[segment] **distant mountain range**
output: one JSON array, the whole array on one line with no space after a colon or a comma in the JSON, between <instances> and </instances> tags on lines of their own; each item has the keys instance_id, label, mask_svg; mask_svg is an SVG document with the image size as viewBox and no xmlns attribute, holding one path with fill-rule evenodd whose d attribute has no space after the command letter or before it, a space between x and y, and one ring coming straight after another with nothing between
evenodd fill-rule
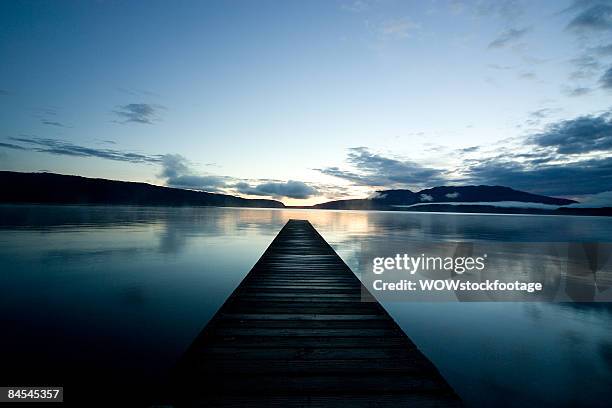
<instances>
[{"instance_id":1,"label":"distant mountain range","mask_svg":"<svg viewBox=\"0 0 612 408\"><path fill-rule=\"evenodd\" d=\"M527 203L548 205L557 207L576 203L574 200L538 195L512 189L508 187L479 185L480 186L443 186L426 189L415 192L406 189L398 190L388 190L378 191L373 197L365 199L340 200L317 204L315 208L328 209L397 209L409 207L413 210L417 207L439 203L454 203L465 206L471 203L487 206L491 203Z\"/></svg>"},{"instance_id":2,"label":"distant mountain range","mask_svg":"<svg viewBox=\"0 0 612 408\"><path fill-rule=\"evenodd\" d=\"M180 206L250 207L269 208L286 208L282 202L268 199L247 199L228 195L157 186L143 183L117 181L47 173L27 173L0 171L0 203L72 204L101 205ZM301 206L297 208L322 209L370 210L398 211L488 213L527 214L612 215L612 208L582 208L562 207L577 202L572 200L533 194L501 186L482 186L445 186L430 188L415 192L408 190L382 190L369 198L331 201L310 207Z\"/></svg>"},{"instance_id":3,"label":"distant mountain range","mask_svg":"<svg viewBox=\"0 0 612 408\"><path fill-rule=\"evenodd\" d=\"M203 192L156 186L144 183L128 182L89 178L49 173L25 173L0 171L0 203L76 204L119 205L165 206L198 206L283 208L284 204L276 200L258 199L246 199L229 195Z\"/></svg>"}]
</instances>

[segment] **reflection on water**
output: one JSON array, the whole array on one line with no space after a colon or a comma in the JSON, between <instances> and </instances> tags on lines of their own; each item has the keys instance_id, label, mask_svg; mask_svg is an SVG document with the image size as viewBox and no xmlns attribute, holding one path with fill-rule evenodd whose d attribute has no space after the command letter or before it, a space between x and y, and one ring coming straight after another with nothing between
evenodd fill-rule
<instances>
[{"instance_id":1,"label":"reflection on water","mask_svg":"<svg viewBox=\"0 0 612 408\"><path fill-rule=\"evenodd\" d=\"M289 218L308 218L358 275L364 270L362 249L382 243L404 244L427 241L610 242L612 219L593 217L518 216L280 210L102 207L2 206L0 210L0 289L0 320L6 330L0 344L3 350L10 350L9 369L2 372L2 383L13 383L16 376L30 379L34 371L42 378L58 377L58 364L67 378L82 370L111 373L115 381L133 382L133 378L157 379L167 371L248 271ZM607 405L612 395L612 309L606 304L486 303L385 303L385 307L468 403L522 406L544 406Z\"/></svg>"}]
</instances>

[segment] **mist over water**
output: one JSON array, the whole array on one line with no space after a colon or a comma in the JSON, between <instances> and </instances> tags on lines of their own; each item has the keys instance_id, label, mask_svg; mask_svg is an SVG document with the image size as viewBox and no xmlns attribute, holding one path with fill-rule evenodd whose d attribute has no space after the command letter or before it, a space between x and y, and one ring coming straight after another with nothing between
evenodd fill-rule
<instances>
[{"instance_id":1,"label":"mist over water","mask_svg":"<svg viewBox=\"0 0 612 408\"><path fill-rule=\"evenodd\" d=\"M257 260L289 218L309 219L358 276L364 271L362 249L386 243L391 244L456 241L567 242L610 242L611 218L555 216L361 212L251 209L45 206L0 206L0 289L0 318L5 329L0 344L4 350L11 350L11 360L1 380L34 372L42 378L63 378L54 367L68 373L94 371L112 373L116 381L128 383L135 378L156 381L163 377ZM468 404L494 404L498 406L546 406L607 405L612 397L612 308L607 304L501 303L427 303L383 302L388 311Z\"/></svg>"}]
</instances>

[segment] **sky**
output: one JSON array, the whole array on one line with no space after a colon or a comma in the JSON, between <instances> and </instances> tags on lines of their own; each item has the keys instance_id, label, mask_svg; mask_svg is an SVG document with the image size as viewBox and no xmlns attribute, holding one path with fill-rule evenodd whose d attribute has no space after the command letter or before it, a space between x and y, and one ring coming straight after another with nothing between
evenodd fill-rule
<instances>
[{"instance_id":1,"label":"sky","mask_svg":"<svg viewBox=\"0 0 612 408\"><path fill-rule=\"evenodd\" d=\"M273 1L65 1L0 1L0 170L43 171L148 183L257 198L274 198L291 205L306 205L342 198L363 198L383 189L478 184L503 185L535 193L597 201L612 195L612 1L407 1L379 0Z\"/></svg>"}]
</instances>

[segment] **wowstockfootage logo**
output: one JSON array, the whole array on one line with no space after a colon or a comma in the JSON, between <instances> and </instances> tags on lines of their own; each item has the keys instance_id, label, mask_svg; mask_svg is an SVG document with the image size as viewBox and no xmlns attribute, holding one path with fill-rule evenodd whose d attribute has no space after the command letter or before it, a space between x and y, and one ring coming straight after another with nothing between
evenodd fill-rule
<instances>
[{"instance_id":1,"label":"wowstockfootage logo","mask_svg":"<svg viewBox=\"0 0 612 408\"><path fill-rule=\"evenodd\" d=\"M392 242L368 242L362 245L359 266L364 288L378 294L377 298L393 301L541 301L564 302L612 302L612 242L449 242ZM363 301L369 301L371 295L364 290ZM411 248L406 251L406 244Z\"/></svg>"},{"instance_id":2,"label":"wowstockfootage logo","mask_svg":"<svg viewBox=\"0 0 612 408\"><path fill-rule=\"evenodd\" d=\"M421 271L451 271L457 274L462 274L471 271L483 271L486 266L487 253L477 257L470 256L466 257L454 257L426 256L422 254L418 256L411 256L407 254L397 254L393 257L378 257L373 259L373 265L372 269L373 273L378 275L388 271L396 270L399 271L405 271L413 275Z\"/></svg>"}]
</instances>

